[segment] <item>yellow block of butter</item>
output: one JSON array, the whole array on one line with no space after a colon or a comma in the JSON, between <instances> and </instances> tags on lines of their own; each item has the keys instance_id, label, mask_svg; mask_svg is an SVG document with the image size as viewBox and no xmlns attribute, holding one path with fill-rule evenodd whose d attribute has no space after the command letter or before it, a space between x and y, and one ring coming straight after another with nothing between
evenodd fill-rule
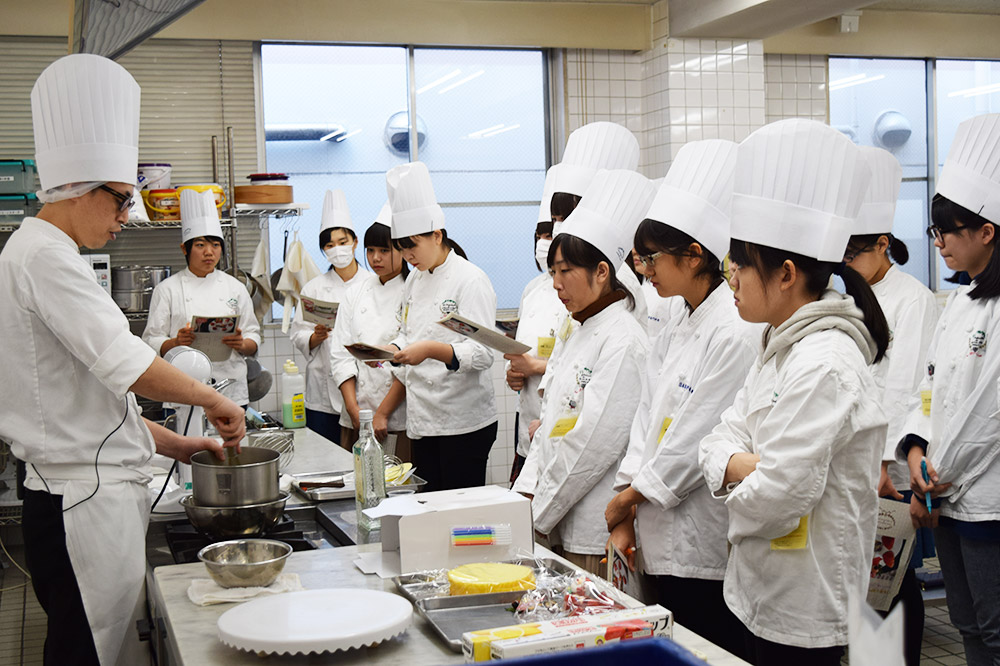
<instances>
[{"instance_id":1,"label":"yellow block of butter","mask_svg":"<svg viewBox=\"0 0 1000 666\"><path fill-rule=\"evenodd\" d=\"M491 646L494 641L538 635L541 631L538 623L525 624L470 632L463 635L463 651L467 656L466 662L491 661Z\"/></svg>"},{"instance_id":2,"label":"yellow block of butter","mask_svg":"<svg viewBox=\"0 0 1000 666\"><path fill-rule=\"evenodd\" d=\"M535 577L532 569L526 566L506 563L472 563L459 566L449 571L450 595L458 595L530 590L535 588Z\"/></svg>"}]
</instances>

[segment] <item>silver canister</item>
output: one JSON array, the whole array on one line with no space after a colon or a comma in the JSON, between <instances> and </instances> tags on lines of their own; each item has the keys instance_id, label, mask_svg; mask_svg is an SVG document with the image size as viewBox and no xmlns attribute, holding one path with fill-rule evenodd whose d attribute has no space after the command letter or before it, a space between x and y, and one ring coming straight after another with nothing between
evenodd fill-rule
<instances>
[{"instance_id":1,"label":"silver canister","mask_svg":"<svg viewBox=\"0 0 1000 666\"><path fill-rule=\"evenodd\" d=\"M279 498L279 451L246 446L238 454L230 455L224 460L219 460L212 451L201 451L191 456L192 476L192 492L194 501L201 507L234 507L273 501Z\"/></svg>"}]
</instances>

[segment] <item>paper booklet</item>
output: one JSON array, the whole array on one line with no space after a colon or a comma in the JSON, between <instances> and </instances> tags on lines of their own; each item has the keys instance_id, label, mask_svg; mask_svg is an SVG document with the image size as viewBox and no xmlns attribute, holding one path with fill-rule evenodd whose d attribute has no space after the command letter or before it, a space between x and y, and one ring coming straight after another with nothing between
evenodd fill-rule
<instances>
[{"instance_id":1,"label":"paper booklet","mask_svg":"<svg viewBox=\"0 0 1000 666\"><path fill-rule=\"evenodd\" d=\"M496 320L496 327L508 337L515 340L519 322L519 316L516 310L508 311L498 314Z\"/></svg>"},{"instance_id":2,"label":"paper booklet","mask_svg":"<svg viewBox=\"0 0 1000 666\"><path fill-rule=\"evenodd\" d=\"M892 600L897 594L909 563L914 546L916 533L911 521L909 511L909 504L881 497L879 501L877 526L867 600L874 609L882 611L888 610Z\"/></svg>"},{"instance_id":3,"label":"paper booklet","mask_svg":"<svg viewBox=\"0 0 1000 666\"><path fill-rule=\"evenodd\" d=\"M238 316L192 316L191 327L195 337L190 346L205 353L212 362L220 362L228 359L233 350L223 342L222 338L234 333L237 327Z\"/></svg>"},{"instance_id":4,"label":"paper booklet","mask_svg":"<svg viewBox=\"0 0 1000 666\"><path fill-rule=\"evenodd\" d=\"M437 323L479 343L506 354L522 354L530 351L531 347L516 341L486 326L476 323L453 312Z\"/></svg>"},{"instance_id":5,"label":"paper booklet","mask_svg":"<svg viewBox=\"0 0 1000 666\"><path fill-rule=\"evenodd\" d=\"M627 557L614 544L609 542L607 549L607 579L615 588L636 599L642 599L642 587L640 577L640 572L629 570Z\"/></svg>"},{"instance_id":6,"label":"paper booklet","mask_svg":"<svg viewBox=\"0 0 1000 666\"><path fill-rule=\"evenodd\" d=\"M374 361L393 360L394 354L376 346L360 342L349 344L344 346L352 356L363 362Z\"/></svg>"},{"instance_id":7,"label":"paper booklet","mask_svg":"<svg viewBox=\"0 0 1000 666\"><path fill-rule=\"evenodd\" d=\"M301 300L302 314L304 321L316 324L321 324L328 327L333 328L340 304L302 296Z\"/></svg>"}]
</instances>

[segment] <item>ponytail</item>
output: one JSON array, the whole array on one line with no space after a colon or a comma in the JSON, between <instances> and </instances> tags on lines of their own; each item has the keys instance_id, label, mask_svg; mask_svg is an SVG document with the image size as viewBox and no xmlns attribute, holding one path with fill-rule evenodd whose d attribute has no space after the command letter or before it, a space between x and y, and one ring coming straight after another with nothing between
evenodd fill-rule
<instances>
[{"instance_id":1,"label":"ponytail","mask_svg":"<svg viewBox=\"0 0 1000 666\"><path fill-rule=\"evenodd\" d=\"M448 245L448 247L454 251L463 258L468 260L466 253L458 243L452 239L448 237L446 229L441 229L442 237L442 242Z\"/></svg>"},{"instance_id":2,"label":"ponytail","mask_svg":"<svg viewBox=\"0 0 1000 666\"><path fill-rule=\"evenodd\" d=\"M877 363L883 359L889 343L889 328L883 312L874 293L864 277L852 268L843 263L834 265L833 272L841 278L845 286L846 293L853 298L858 308L862 311L865 325L876 344L877 353L873 363Z\"/></svg>"},{"instance_id":3,"label":"ponytail","mask_svg":"<svg viewBox=\"0 0 1000 666\"><path fill-rule=\"evenodd\" d=\"M900 265L904 265L908 262L909 256L908 248L904 242L891 234L888 234L889 246L889 254L891 259L896 263Z\"/></svg>"}]
</instances>

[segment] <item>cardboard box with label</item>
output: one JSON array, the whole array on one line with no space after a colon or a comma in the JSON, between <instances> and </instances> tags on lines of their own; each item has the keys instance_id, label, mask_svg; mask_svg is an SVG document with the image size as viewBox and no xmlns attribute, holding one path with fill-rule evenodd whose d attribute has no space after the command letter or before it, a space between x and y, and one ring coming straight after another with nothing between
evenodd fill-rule
<instances>
[{"instance_id":1,"label":"cardboard box with label","mask_svg":"<svg viewBox=\"0 0 1000 666\"><path fill-rule=\"evenodd\" d=\"M504 562L532 552L534 547L530 500L518 493L495 486L485 486L386 498L377 508L365 510L367 515L381 520L381 552L363 553L355 563L362 571L388 577L410 572L434 569L448 569L471 562Z\"/></svg>"}]
</instances>

